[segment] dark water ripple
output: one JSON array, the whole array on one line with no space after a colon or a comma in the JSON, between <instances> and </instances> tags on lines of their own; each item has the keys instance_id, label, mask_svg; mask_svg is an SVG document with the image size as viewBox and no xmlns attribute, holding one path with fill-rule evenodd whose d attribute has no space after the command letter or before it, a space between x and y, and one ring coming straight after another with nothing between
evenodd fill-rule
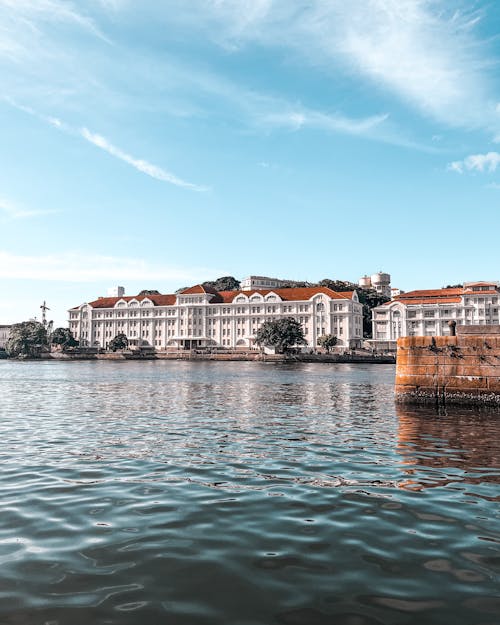
<instances>
[{"instance_id":1,"label":"dark water ripple","mask_svg":"<svg viewBox=\"0 0 500 625\"><path fill-rule=\"evenodd\" d=\"M438 416L431 411L394 409L392 366L298 364L285 366L256 363L1 363L0 368L0 624L18 625L109 624L332 625L421 624L488 625L500 622L500 520L500 415L457 410Z\"/></svg>"}]
</instances>

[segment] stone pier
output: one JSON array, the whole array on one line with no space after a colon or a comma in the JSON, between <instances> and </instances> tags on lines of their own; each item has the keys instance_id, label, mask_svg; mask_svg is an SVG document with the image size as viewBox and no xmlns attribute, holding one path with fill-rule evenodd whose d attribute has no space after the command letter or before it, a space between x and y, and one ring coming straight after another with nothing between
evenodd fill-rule
<instances>
[{"instance_id":1,"label":"stone pier","mask_svg":"<svg viewBox=\"0 0 500 625\"><path fill-rule=\"evenodd\" d=\"M426 337L406 337L398 339L396 377L396 400L401 403L425 403L500 406L500 326L484 326L456 326L456 336Z\"/></svg>"}]
</instances>

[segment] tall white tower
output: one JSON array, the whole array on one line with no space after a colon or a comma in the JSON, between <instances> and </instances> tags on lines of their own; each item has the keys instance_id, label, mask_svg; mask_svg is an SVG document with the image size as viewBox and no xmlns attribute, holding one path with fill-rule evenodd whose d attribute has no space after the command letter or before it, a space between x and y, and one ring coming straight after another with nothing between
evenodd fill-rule
<instances>
[{"instance_id":1,"label":"tall white tower","mask_svg":"<svg viewBox=\"0 0 500 625\"><path fill-rule=\"evenodd\" d=\"M391 298L391 288L390 284L391 282L391 278L390 274L380 271L371 276L371 283L373 288L380 294L386 297Z\"/></svg>"},{"instance_id":2,"label":"tall white tower","mask_svg":"<svg viewBox=\"0 0 500 625\"><path fill-rule=\"evenodd\" d=\"M366 289L370 289L372 285L370 276L366 275L365 275L359 279L358 284L361 288Z\"/></svg>"}]
</instances>

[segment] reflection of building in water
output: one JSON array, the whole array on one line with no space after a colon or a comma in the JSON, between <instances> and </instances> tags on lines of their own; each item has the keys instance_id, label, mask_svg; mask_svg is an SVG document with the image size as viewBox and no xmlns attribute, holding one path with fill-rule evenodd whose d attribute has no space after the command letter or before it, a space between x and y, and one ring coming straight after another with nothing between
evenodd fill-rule
<instances>
[{"instance_id":1,"label":"reflection of building in water","mask_svg":"<svg viewBox=\"0 0 500 625\"><path fill-rule=\"evenodd\" d=\"M409 478L400 483L400 487L415 490L445 485L457 481L462 483L477 484L487 482L500 483L500 475L498 471L500 460L500 415L496 413L483 413L461 410L451 410L446 414L437 414L434 410L422 408L418 409L398 404L396 408L399 422L397 452L401 455L404 475ZM496 474L488 473L485 469L497 469Z\"/></svg>"}]
</instances>

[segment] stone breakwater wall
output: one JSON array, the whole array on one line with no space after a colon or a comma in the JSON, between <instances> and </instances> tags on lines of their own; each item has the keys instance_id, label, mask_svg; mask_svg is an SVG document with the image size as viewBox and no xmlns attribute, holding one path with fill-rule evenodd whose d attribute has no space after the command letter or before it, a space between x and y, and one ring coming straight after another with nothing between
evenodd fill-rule
<instances>
[{"instance_id":1,"label":"stone breakwater wall","mask_svg":"<svg viewBox=\"0 0 500 625\"><path fill-rule=\"evenodd\" d=\"M500 326L458 326L456 336L431 337L405 337L398 340L396 368L396 400L401 403L427 403L500 406Z\"/></svg>"}]
</instances>

